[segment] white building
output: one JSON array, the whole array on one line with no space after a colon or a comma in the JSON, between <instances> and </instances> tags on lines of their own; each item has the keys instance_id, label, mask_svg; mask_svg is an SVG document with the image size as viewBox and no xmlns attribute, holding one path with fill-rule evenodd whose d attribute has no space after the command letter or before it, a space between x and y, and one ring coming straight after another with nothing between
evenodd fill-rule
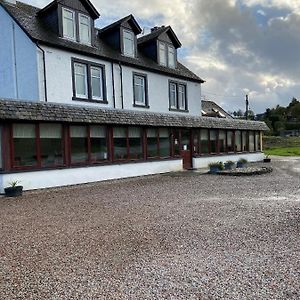
<instances>
[{"instance_id":1,"label":"white building","mask_svg":"<svg viewBox=\"0 0 300 300\"><path fill-rule=\"evenodd\" d=\"M253 161L262 159L261 142L262 131L268 129L265 123L201 117L201 85L204 81L176 60L181 44L171 27L154 27L150 34L141 36L141 29L132 14L102 29L95 28L94 22L100 15L90 1L73 0L53 1L42 10L20 2L0 0L0 103L2 167L0 191L12 180L21 180L25 189L32 189L167 172L206 166L209 162L219 160L236 160L241 156Z\"/></svg>"}]
</instances>

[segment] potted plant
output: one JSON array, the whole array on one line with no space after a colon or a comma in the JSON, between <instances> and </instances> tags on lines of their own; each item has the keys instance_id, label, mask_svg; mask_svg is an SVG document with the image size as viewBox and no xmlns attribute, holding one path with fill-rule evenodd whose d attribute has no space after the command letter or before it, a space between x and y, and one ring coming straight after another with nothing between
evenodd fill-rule
<instances>
[{"instance_id":1,"label":"potted plant","mask_svg":"<svg viewBox=\"0 0 300 300\"><path fill-rule=\"evenodd\" d=\"M12 181L11 183L10 181L10 186L5 188L4 190L5 192L5 196L8 197L15 197L22 196L23 190L23 186L17 184L21 183L18 181Z\"/></svg>"},{"instance_id":2,"label":"potted plant","mask_svg":"<svg viewBox=\"0 0 300 300\"><path fill-rule=\"evenodd\" d=\"M247 159L242 158L238 160L237 164L237 168L245 168L246 167L248 162Z\"/></svg>"},{"instance_id":3,"label":"potted plant","mask_svg":"<svg viewBox=\"0 0 300 300\"><path fill-rule=\"evenodd\" d=\"M225 170L230 170L234 169L235 165L235 162L231 161L227 161L224 166L225 166Z\"/></svg>"},{"instance_id":4,"label":"potted plant","mask_svg":"<svg viewBox=\"0 0 300 300\"><path fill-rule=\"evenodd\" d=\"M263 162L268 163L272 162L271 161L271 158L268 156L270 155L266 155L263 161Z\"/></svg>"},{"instance_id":5,"label":"potted plant","mask_svg":"<svg viewBox=\"0 0 300 300\"><path fill-rule=\"evenodd\" d=\"M220 171L223 170L224 170L224 166L223 162L214 162L209 164L210 172L211 174L215 174Z\"/></svg>"}]
</instances>

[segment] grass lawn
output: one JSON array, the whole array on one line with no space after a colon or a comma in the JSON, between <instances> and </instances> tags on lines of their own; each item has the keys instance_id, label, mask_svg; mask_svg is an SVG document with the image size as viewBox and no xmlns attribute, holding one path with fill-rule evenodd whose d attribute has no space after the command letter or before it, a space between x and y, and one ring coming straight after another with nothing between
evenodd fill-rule
<instances>
[{"instance_id":1,"label":"grass lawn","mask_svg":"<svg viewBox=\"0 0 300 300\"><path fill-rule=\"evenodd\" d=\"M264 139L264 153L269 155L286 156L300 156L300 137L273 137L265 136Z\"/></svg>"}]
</instances>

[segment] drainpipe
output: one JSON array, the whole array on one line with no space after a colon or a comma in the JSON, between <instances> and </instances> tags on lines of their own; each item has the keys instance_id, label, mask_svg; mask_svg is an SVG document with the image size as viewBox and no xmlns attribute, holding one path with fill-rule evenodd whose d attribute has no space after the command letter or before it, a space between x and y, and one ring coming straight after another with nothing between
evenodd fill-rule
<instances>
[{"instance_id":1,"label":"drainpipe","mask_svg":"<svg viewBox=\"0 0 300 300\"><path fill-rule=\"evenodd\" d=\"M36 44L39 49L41 50L43 57L43 65L44 81L44 90L45 98L45 102L47 102L47 87L46 72L45 54L45 51L39 46L38 41Z\"/></svg>"},{"instance_id":2,"label":"drainpipe","mask_svg":"<svg viewBox=\"0 0 300 300\"><path fill-rule=\"evenodd\" d=\"M15 26L14 22L12 22L13 38L13 47L14 63L15 80L15 86L16 98L19 99L19 93L18 78L17 65L16 48L16 41Z\"/></svg>"},{"instance_id":3,"label":"drainpipe","mask_svg":"<svg viewBox=\"0 0 300 300\"><path fill-rule=\"evenodd\" d=\"M111 73L112 78L112 82L113 94L113 108L116 108L116 104L115 89L114 74L114 64L115 63L111 62L111 71L112 75Z\"/></svg>"},{"instance_id":4,"label":"drainpipe","mask_svg":"<svg viewBox=\"0 0 300 300\"><path fill-rule=\"evenodd\" d=\"M122 109L124 109L124 102L123 87L123 71L122 66L120 61L119 63L120 73L121 89L121 97Z\"/></svg>"}]
</instances>

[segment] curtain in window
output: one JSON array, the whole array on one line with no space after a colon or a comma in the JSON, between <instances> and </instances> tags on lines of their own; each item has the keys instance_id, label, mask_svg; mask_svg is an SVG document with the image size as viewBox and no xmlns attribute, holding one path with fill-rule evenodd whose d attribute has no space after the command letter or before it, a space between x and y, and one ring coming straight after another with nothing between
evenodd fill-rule
<instances>
[{"instance_id":1,"label":"curtain in window","mask_svg":"<svg viewBox=\"0 0 300 300\"><path fill-rule=\"evenodd\" d=\"M203 154L207 154L209 153L208 136L208 129L201 129L200 133L201 145L201 153Z\"/></svg>"},{"instance_id":2,"label":"curtain in window","mask_svg":"<svg viewBox=\"0 0 300 300\"><path fill-rule=\"evenodd\" d=\"M142 130L141 128L133 127L129 127L128 132L130 155L130 159L141 159L143 158L142 143Z\"/></svg>"},{"instance_id":3,"label":"curtain in window","mask_svg":"<svg viewBox=\"0 0 300 300\"><path fill-rule=\"evenodd\" d=\"M127 135L126 128L122 127L116 127L113 129L113 133L114 151L114 160L125 160L128 158L127 147Z\"/></svg>"},{"instance_id":4,"label":"curtain in window","mask_svg":"<svg viewBox=\"0 0 300 300\"><path fill-rule=\"evenodd\" d=\"M100 161L107 160L108 158L107 142L106 133L106 127L102 126L91 126L90 129L90 133L91 153L91 157L92 161Z\"/></svg>"},{"instance_id":5,"label":"curtain in window","mask_svg":"<svg viewBox=\"0 0 300 300\"><path fill-rule=\"evenodd\" d=\"M147 128L147 157L150 158L158 157L159 156L158 147L158 140L157 129L153 128L149 128L148 130Z\"/></svg>"},{"instance_id":6,"label":"curtain in window","mask_svg":"<svg viewBox=\"0 0 300 300\"><path fill-rule=\"evenodd\" d=\"M170 141L170 136L169 129L165 128L160 128L159 131L159 150L160 156L161 158L165 158L170 157L171 148Z\"/></svg>"},{"instance_id":7,"label":"curtain in window","mask_svg":"<svg viewBox=\"0 0 300 300\"><path fill-rule=\"evenodd\" d=\"M254 152L255 150L255 135L253 131L250 131L249 134L249 150L250 152Z\"/></svg>"},{"instance_id":8,"label":"curtain in window","mask_svg":"<svg viewBox=\"0 0 300 300\"><path fill-rule=\"evenodd\" d=\"M88 159L88 146L87 131L87 127L85 126L71 126L70 128L71 144L71 162L74 163L79 163L86 162Z\"/></svg>"},{"instance_id":9,"label":"curtain in window","mask_svg":"<svg viewBox=\"0 0 300 300\"><path fill-rule=\"evenodd\" d=\"M91 76L92 98L98 100L103 100L103 73L102 68L96 67L91 67Z\"/></svg>"},{"instance_id":10,"label":"curtain in window","mask_svg":"<svg viewBox=\"0 0 300 300\"><path fill-rule=\"evenodd\" d=\"M83 44L84 43L90 44L91 42L91 27L90 18L87 16L80 14L79 15L79 32L80 40Z\"/></svg>"},{"instance_id":11,"label":"curtain in window","mask_svg":"<svg viewBox=\"0 0 300 300\"><path fill-rule=\"evenodd\" d=\"M75 83L76 93L76 97L81 98L88 98L87 83L87 66L83 64L76 63L74 64L75 72Z\"/></svg>"}]
</instances>

